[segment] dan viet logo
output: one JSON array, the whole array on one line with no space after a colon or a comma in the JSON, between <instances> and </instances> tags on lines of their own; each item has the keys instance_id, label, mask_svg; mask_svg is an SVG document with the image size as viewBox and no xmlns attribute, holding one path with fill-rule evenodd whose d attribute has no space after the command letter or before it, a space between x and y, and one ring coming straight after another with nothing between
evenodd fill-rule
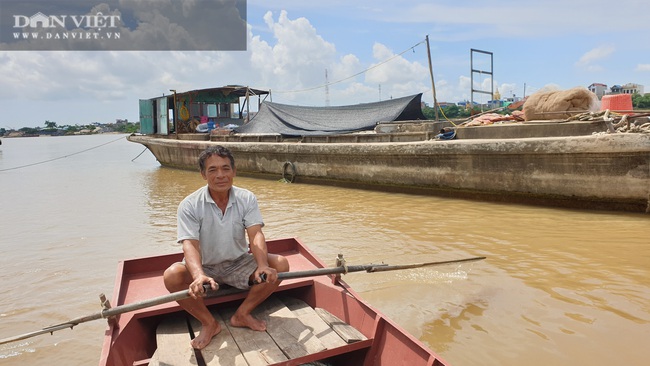
<instances>
[{"instance_id":1,"label":"dan viet logo","mask_svg":"<svg viewBox=\"0 0 650 366\"><path fill-rule=\"evenodd\" d=\"M104 15L100 12L93 15L46 15L41 12L38 12L32 16L18 15L13 15L14 21L13 28L21 30L23 32L13 32L14 39L120 39L120 33L115 31L121 24L121 15Z\"/></svg>"},{"instance_id":2,"label":"dan viet logo","mask_svg":"<svg viewBox=\"0 0 650 366\"><path fill-rule=\"evenodd\" d=\"M147 1L125 0L0 0L0 50L30 51L35 50L63 50L86 51L100 50L123 51L205 51L246 51L247 40L246 0L151 0Z\"/></svg>"},{"instance_id":3,"label":"dan viet logo","mask_svg":"<svg viewBox=\"0 0 650 366\"><path fill-rule=\"evenodd\" d=\"M108 15L104 16L100 11L95 15L55 15L47 16L40 12L38 12L30 17L19 15L14 15L14 28L19 28L30 27L35 28L39 27L48 28L54 28L58 27L67 28L68 19L78 28L118 28L118 22L121 22L121 15Z\"/></svg>"}]
</instances>

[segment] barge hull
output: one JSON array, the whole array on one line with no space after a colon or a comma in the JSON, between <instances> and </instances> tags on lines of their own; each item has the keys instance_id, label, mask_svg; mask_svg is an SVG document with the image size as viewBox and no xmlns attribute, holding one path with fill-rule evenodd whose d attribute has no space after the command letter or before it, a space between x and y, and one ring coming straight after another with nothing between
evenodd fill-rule
<instances>
[{"instance_id":1,"label":"barge hull","mask_svg":"<svg viewBox=\"0 0 650 366\"><path fill-rule=\"evenodd\" d=\"M596 209L650 213L650 134L602 134L581 136L508 139L475 139L465 140L362 143L240 142L221 142L175 139L158 136L131 135L128 140L146 146L163 166L197 171L198 154L212 143L228 147L236 157L238 175L282 178L301 183L315 183L404 192L437 194L445 196L585 209Z\"/></svg>"}]
</instances>

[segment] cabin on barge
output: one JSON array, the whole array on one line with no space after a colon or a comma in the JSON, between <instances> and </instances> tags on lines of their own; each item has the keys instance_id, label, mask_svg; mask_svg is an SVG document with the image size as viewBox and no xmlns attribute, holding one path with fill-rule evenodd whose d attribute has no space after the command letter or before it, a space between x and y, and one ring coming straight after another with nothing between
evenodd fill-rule
<instances>
[{"instance_id":1,"label":"cabin on barge","mask_svg":"<svg viewBox=\"0 0 650 366\"><path fill-rule=\"evenodd\" d=\"M139 99L140 133L150 135L169 136L179 139L179 134L196 133L200 125L210 125L202 132L207 132L215 128L230 126L238 126L249 119L251 115L249 103L257 101L257 109L266 98L270 96L270 91L235 85L228 86L180 92L170 88L171 95L165 95L148 99Z\"/></svg>"}]
</instances>

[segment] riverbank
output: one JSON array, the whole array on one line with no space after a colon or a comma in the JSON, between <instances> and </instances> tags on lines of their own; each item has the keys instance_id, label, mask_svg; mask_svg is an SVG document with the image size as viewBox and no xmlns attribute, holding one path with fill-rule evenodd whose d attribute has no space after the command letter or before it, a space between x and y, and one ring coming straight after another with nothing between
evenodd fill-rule
<instances>
[{"instance_id":1,"label":"riverbank","mask_svg":"<svg viewBox=\"0 0 650 366\"><path fill-rule=\"evenodd\" d=\"M50 137L73 136L102 135L111 135L124 134L124 132L117 132L113 131L109 132L104 132L86 131L82 130L77 132L71 133L61 133L45 134L41 133L37 134L26 133L19 131L14 131L7 134L3 136L0 136L0 142L2 138L12 138L35 137Z\"/></svg>"}]
</instances>

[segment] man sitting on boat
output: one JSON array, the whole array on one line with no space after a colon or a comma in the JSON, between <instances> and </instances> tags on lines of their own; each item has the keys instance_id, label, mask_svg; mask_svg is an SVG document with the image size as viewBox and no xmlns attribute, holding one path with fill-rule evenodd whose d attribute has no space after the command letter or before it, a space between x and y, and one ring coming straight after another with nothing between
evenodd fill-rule
<instances>
[{"instance_id":1,"label":"man sitting on boat","mask_svg":"<svg viewBox=\"0 0 650 366\"><path fill-rule=\"evenodd\" d=\"M199 155L200 173L207 184L185 198L178 207L178 242L182 244L185 261L172 264L164 273L165 286L171 293L189 288L190 298L178 301L179 305L202 323L202 332L190 342L193 348L200 349L206 347L214 336L221 331L220 326L205 305L202 298L206 294L202 285L207 284L216 291L221 283L242 289L250 289L249 293L230 320L232 326L245 327L258 331L266 331L266 322L252 317L251 312L278 288L277 272L289 272L289 264L285 257L268 253L265 238L262 229L264 225L255 194L245 189L233 186L233 180L236 175L235 161L230 151L222 146L210 146ZM246 234L250 243L250 253L245 239ZM263 282L262 275L266 277Z\"/></svg>"}]
</instances>

